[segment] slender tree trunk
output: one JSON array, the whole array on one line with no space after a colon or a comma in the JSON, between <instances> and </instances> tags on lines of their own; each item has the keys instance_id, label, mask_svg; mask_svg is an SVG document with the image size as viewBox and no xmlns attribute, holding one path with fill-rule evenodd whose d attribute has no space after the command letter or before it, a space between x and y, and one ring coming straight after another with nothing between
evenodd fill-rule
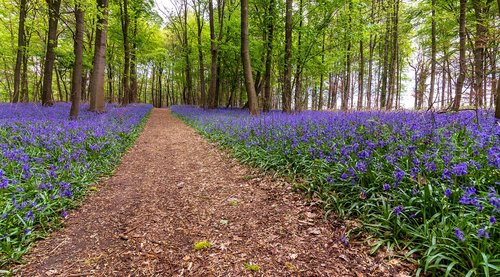
<instances>
[{"instance_id":1,"label":"slender tree trunk","mask_svg":"<svg viewBox=\"0 0 500 277\"><path fill-rule=\"evenodd\" d=\"M323 106L323 77L324 79L323 71L320 75L320 81L318 103L318 110L322 110ZM325 38L326 34L324 33L323 32L322 46L321 63L324 64L325 62Z\"/></svg>"},{"instance_id":2,"label":"slender tree trunk","mask_svg":"<svg viewBox=\"0 0 500 277\"><path fill-rule=\"evenodd\" d=\"M387 90L388 84L387 86L388 76L388 71L390 43L391 29L390 30L391 25L390 14L390 6L386 9L388 10L387 14L386 25L385 38L383 58L383 64L381 78L381 82L380 99L379 97L380 103L380 108L383 109L386 107L386 99L388 88Z\"/></svg>"},{"instance_id":3,"label":"slender tree trunk","mask_svg":"<svg viewBox=\"0 0 500 277\"><path fill-rule=\"evenodd\" d=\"M52 106L53 104L52 79L53 81L53 70L55 58L55 52L54 50L57 46L57 29L60 11L61 0L46 0L48 5L49 21L49 25L47 41L47 46L45 58L43 79L42 92L42 106Z\"/></svg>"},{"instance_id":4,"label":"slender tree trunk","mask_svg":"<svg viewBox=\"0 0 500 277\"><path fill-rule=\"evenodd\" d=\"M19 100L21 81L21 68L23 63L24 57L26 50L26 45L25 32L24 28L26 15L27 11L26 4L27 0L20 0L19 11L20 9L18 32L18 44L17 48L16 61L14 73L14 89L12 102L16 104Z\"/></svg>"},{"instance_id":5,"label":"slender tree trunk","mask_svg":"<svg viewBox=\"0 0 500 277\"><path fill-rule=\"evenodd\" d=\"M28 101L29 103L28 81L28 59L27 55L23 55L22 78L21 76L21 102L27 103ZM35 79L36 82L36 76L34 79Z\"/></svg>"},{"instance_id":6,"label":"slender tree trunk","mask_svg":"<svg viewBox=\"0 0 500 277\"><path fill-rule=\"evenodd\" d=\"M394 98L397 92L396 90L397 74L398 69L397 65L398 55L399 53L398 48L399 27L398 29L399 19L399 0L395 0L393 15L392 19L393 23L392 30L392 51L390 63L389 74L389 95L386 107L387 109L391 109L393 106Z\"/></svg>"},{"instance_id":7,"label":"slender tree trunk","mask_svg":"<svg viewBox=\"0 0 500 277\"><path fill-rule=\"evenodd\" d=\"M158 70L158 80L157 85L158 83L158 91L159 95L158 100L158 107L161 108L163 104L162 98L163 90L162 84L163 72L163 68L160 66Z\"/></svg>"},{"instance_id":8,"label":"slender tree trunk","mask_svg":"<svg viewBox=\"0 0 500 277\"><path fill-rule=\"evenodd\" d=\"M361 39L360 42L360 61L359 78L358 91L358 95L357 110L361 110L363 106L364 90L363 92L364 86L364 55L363 51L364 51L363 45L363 41Z\"/></svg>"},{"instance_id":9,"label":"slender tree trunk","mask_svg":"<svg viewBox=\"0 0 500 277\"><path fill-rule=\"evenodd\" d=\"M303 15L303 0L300 0L299 5L299 27L297 33L297 51L298 53L295 59L296 63L296 67L294 76L295 90L295 95L294 99L295 103L295 111L300 112L304 107L307 108L307 104L304 103L304 96L302 94L302 64L301 60L302 54L302 30L304 18ZM305 99L308 99L306 95Z\"/></svg>"},{"instance_id":10,"label":"slender tree trunk","mask_svg":"<svg viewBox=\"0 0 500 277\"><path fill-rule=\"evenodd\" d=\"M466 14L466 10L467 0L460 0L460 5L459 28L459 71L459 75L456 84L455 91L455 95L453 107L454 111L458 111L460 105L463 87L465 78L466 70L466 32L465 28Z\"/></svg>"},{"instance_id":11,"label":"slender tree trunk","mask_svg":"<svg viewBox=\"0 0 500 277\"><path fill-rule=\"evenodd\" d=\"M243 66L246 90L248 95L249 109L251 115L258 115L258 108L257 97L253 81L252 70L249 51L249 42L248 38L249 34L248 25L248 0L241 0L241 54Z\"/></svg>"},{"instance_id":12,"label":"slender tree trunk","mask_svg":"<svg viewBox=\"0 0 500 277\"><path fill-rule=\"evenodd\" d=\"M269 10L268 8L269 15L266 20L267 20L267 36L266 51L265 76L264 75L265 82L264 87L264 91L263 112L269 112L271 108L272 104L271 78L272 63L273 43L274 36L273 35L274 32L275 0L270 0L269 3Z\"/></svg>"},{"instance_id":13,"label":"slender tree trunk","mask_svg":"<svg viewBox=\"0 0 500 277\"><path fill-rule=\"evenodd\" d=\"M285 29L285 43L284 66L284 85L282 95L282 108L283 112L290 113L291 111L291 106L292 88L291 84L292 70L292 66L291 62L292 56L292 11L293 0L286 0ZM301 104L296 102L296 107ZM301 19L303 14L300 14Z\"/></svg>"},{"instance_id":14,"label":"slender tree trunk","mask_svg":"<svg viewBox=\"0 0 500 277\"><path fill-rule=\"evenodd\" d=\"M194 5L197 9L195 11L196 15L197 31L198 53L199 69L199 81L201 97L200 98L200 105L203 109L207 108L207 103L205 85L205 77L204 60L203 53L202 36L203 22L202 18L203 12L201 5L201 1L195 1ZM211 1L213 0L208 0Z\"/></svg>"},{"instance_id":15,"label":"slender tree trunk","mask_svg":"<svg viewBox=\"0 0 500 277\"><path fill-rule=\"evenodd\" d=\"M71 94L71 100L70 119L77 119L78 117L80 105L81 91L82 85L81 81L83 58L83 51L84 43L83 39L84 35L84 12L82 8L81 3L77 2L74 12L75 16L76 24L76 29L74 41L74 49L75 61L73 67L72 79Z\"/></svg>"},{"instance_id":16,"label":"slender tree trunk","mask_svg":"<svg viewBox=\"0 0 500 277\"><path fill-rule=\"evenodd\" d=\"M123 93L122 101L121 102L122 106L125 106L129 104L130 84L130 54L129 31L129 23L128 4L128 0L124 0L120 3L121 21L123 38L124 56L124 67L122 79Z\"/></svg>"},{"instance_id":17,"label":"slender tree trunk","mask_svg":"<svg viewBox=\"0 0 500 277\"><path fill-rule=\"evenodd\" d=\"M217 77L218 79L217 72L218 49L216 43L214 19L214 15L213 0L209 0L209 15L210 35L211 43L210 41L211 49L211 65L210 69L211 71L211 75L209 91L209 95L208 108L213 109L217 107L216 96L217 90L216 92L217 86Z\"/></svg>"},{"instance_id":18,"label":"slender tree trunk","mask_svg":"<svg viewBox=\"0 0 500 277\"><path fill-rule=\"evenodd\" d=\"M62 94L61 79L62 79L61 75L60 70L56 64L55 66L56 78L56 82L58 94L58 101L61 102L62 102Z\"/></svg>"},{"instance_id":19,"label":"slender tree trunk","mask_svg":"<svg viewBox=\"0 0 500 277\"><path fill-rule=\"evenodd\" d=\"M429 96L428 100L428 105L429 109L433 109L434 95L436 79L436 63L437 65L436 58L436 31L435 8L435 4L436 0L432 0L431 9L431 21L432 19L431 26L431 75Z\"/></svg>"},{"instance_id":20,"label":"slender tree trunk","mask_svg":"<svg viewBox=\"0 0 500 277\"><path fill-rule=\"evenodd\" d=\"M134 23L132 34L132 47L130 53L130 88L129 99L130 103L134 103L137 102L138 87L137 68L137 52L136 54L137 46L137 22L138 18L137 11L134 17Z\"/></svg>"},{"instance_id":21,"label":"slender tree trunk","mask_svg":"<svg viewBox=\"0 0 500 277\"><path fill-rule=\"evenodd\" d=\"M495 118L498 120L496 121L500 120L500 81L498 81L497 84L496 98L495 105ZM500 16L500 0L497 0L497 6L499 14Z\"/></svg>"},{"instance_id":22,"label":"slender tree trunk","mask_svg":"<svg viewBox=\"0 0 500 277\"><path fill-rule=\"evenodd\" d=\"M484 19L484 9L482 1L472 1L474 9L476 22L475 23L476 30L474 50L474 83L473 85L475 97L475 103L477 108L483 107L483 90L484 68L484 55L486 44L486 34L487 30L485 26Z\"/></svg>"},{"instance_id":23,"label":"slender tree trunk","mask_svg":"<svg viewBox=\"0 0 500 277\"><path fill-rule=\"evenodd\" d=\"M183 35L183 39L185 54L185 61L186 65L185 70L186 83L187 95L188 104L194 104L194 100L192 86L191 63L190 57L191 49L188 38L188 26L187 19L188 15L187 0L184 0L184 22Z\"/></svg>"},{"instance_id":24,"label":"slender tree trunk","mask_svg":"<svg viewBox=\"0 0 500 277\"><path fill-rule=\"evenodd\" d=\"M96 27L96 31L93 62L93 69L90 78L89 90L90 98L90 111L101 113L105 111L104 92L106 57L107 27L108 23L107 19L108 15L108 0L97 0L97 4L101 12L99 15Z\"/></svg>"},{"instance_id":25,"label":"slender tree trunk","mask_svg":"<svg viewBox=\"0 0 500 277\"><path fill-rule=\"evenodd\" d=\"M446 82L446 76L445 65L445 61L443 60L442 68L441 93L441 109L444 109L445 107L445 100ZM446 60L446 51L444 51L444 54Z\"/></svg>"},{"instance_id":26,"label":"slender tree trunk","mask_svg":"<svg viewBox=\"0 0 500 277\"><path fill-rule=\"evenodd\" d=\"M107 80L108 86L109 102L112 103L114 102L114 98L113 79L113 74L114 76L113 68L111 64L112 63L108 63L107 70L108 79Z\"/></svg>"},{"instance_id":27,"label":"slender tree trunk","mask_svg":"<svg viewBox=\"0 0 500 277\"><path fill-rule=\"evenodd\" d=\"M345 75L346 73L346 82L345 80L343 91L341 103L341 110L343 111L347 111L348 109L348 103L351 84L350 85L351 73L351 58L350 54L351 48L351 41L350 37L352 17L351 16L352 1L350 0L349 3L349 12L348 27L345 38L347 44L346 53L346 58L345 62L346 70Z\"/></svg>"},{"instance_id":28,"label":"slender tree trunk","mask_svg":"<svg viewBox=\"0 0 500 277\"><path fill-rule=\"evenodd\" d=\"M496 95L496 90L497 80L496 73L497 75L496 59L497 53L497 49L493 49L489 54L491 70L491 85L490 102L489 106L493 108Z\"/></svg>"},{"instance_id":29,"label":"slender tree trunk","mask_svg":"<svg viewBox=\"0 0 500 277\"><path fill-rule=\"evenodd\" d=\"M154 107L158 107L156 102L155 95L156 85L155 87L156 75L156 70L155 66L153 66L151 76L151 101Z\"/></svg>"}]
</instances>

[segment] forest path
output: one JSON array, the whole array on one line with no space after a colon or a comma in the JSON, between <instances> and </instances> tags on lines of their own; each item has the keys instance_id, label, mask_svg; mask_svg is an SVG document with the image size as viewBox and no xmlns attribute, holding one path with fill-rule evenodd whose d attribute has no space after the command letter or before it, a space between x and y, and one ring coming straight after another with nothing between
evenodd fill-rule
<instances>
[{"instance_id":1,"label":"forest path","mask_svg":"<svg viewBox=\"0 0 500 277\"><path fill-rule=\"evenodd\" d=\"M19 268L19 276L240 276L253 274L259 276L392 276L401 270L400 264L384 262L381 257L367 256L367 247L351 242L349 249L340 242L343 227L341 222L326 222L322 220L321 212L307 204L301 195L291 192L290 186L282 181L257 173L229 158L226 154L207 142L192 129L163 109L154 109L142 133L135 144L123 158L114 175L98 184L99 191L87 197L81 207L71 212L64 223L65 227L41 241L25 256L26 264ZM211 241L213 247L200 251L194 251L193 244L203 240ZM253 273L244 267L248 262L260 265L260 271Z\"/></svg>"}]
</instances>

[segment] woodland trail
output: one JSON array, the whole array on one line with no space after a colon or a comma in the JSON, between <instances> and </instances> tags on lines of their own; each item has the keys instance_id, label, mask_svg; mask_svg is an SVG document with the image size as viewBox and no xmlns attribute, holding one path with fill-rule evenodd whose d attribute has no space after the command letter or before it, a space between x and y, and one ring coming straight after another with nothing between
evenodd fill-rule
<instances>
[{"instance_id":1,"label":"woodland trail","mask_svg":"<svg viewBox=\"0 0 500 277\"><path fill-rule=\"evenodd\" d=\"M367 254L369 249L361 243L351 242L348 248L339 241L344 229L343 222L332 221L327 222L322 219L321 211L310 204L300 194L292 192L289 184L241 165L201 137L192 129L163 109L155 109L136 143L123 158L114 175L98 184L98 191L87 197L79 208L71 212L64 223L65 227L39 242L25 257L26 264L19 267L18 276L284 276L406 276L409 269L394 261L389 262L379 255L374 257ZM200 251L194 251L193 243L203 240L211 241L213 247ZM244 267L249 262L260 266L259 272L250 272Z\"/></svg>"}]
</instances>

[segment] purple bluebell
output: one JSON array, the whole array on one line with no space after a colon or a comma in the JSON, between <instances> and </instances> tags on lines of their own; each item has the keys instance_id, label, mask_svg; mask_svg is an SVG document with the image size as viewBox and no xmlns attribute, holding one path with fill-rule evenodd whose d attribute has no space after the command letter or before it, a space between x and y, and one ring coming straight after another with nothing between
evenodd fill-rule
<instances>
[{"instance_id":1,"label":"purple bluebell","mask_svg":"<svg viewBox=\"0 0 500 277\"><path fill-rule=\"evenodd\" d=\"M461 231L458 227L454 227L455 235L457 239L461 241L465 241L465 239L463 231Z\"/></svg>"},{"instance_id":2,"label":"purple bluebell","mask_svg":"<svg viewBox=\"0 0 500 277\"><path fill-rule=\"evenodd\" d=\"M467 163L463 162L463 163L456 164L452 169L452 173L457 176L462 176L468 174L468 167Z\"/></svg>"},{"instance_id":3,"label":"purple bluebell","mask_svg":"<svg viewBox=\"0 0 500 277\"><path fill-rule=\"evenodd\" d=\"M399 216L402 212L404 209L404 207L400 205L398 206L393 209L393 213L397 216Z\"/></svg>"},{"instance_id":4,"label":"purple bluebell","mask_svg":"<svg viewBox=\"0 0 500 277\"><path fill-rule=\"evenodd\" d=\"M483 228L481 228L477 230L477 238L481 238L483 237L487 239L491 238L490 237L489 233Z\"/></svg>"}]
</instances>

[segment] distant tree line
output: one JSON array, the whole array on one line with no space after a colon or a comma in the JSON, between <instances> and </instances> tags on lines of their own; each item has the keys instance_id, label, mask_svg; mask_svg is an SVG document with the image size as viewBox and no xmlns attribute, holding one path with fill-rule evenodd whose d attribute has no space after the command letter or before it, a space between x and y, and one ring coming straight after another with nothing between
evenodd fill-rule
<instances>
[{"instance_id":1,"label":"distant tree line","mask_svg":"<svg viewBox=\"0 0 500 277\"><path fill-rule=\"evenodd\" d=\"M54 101L73 101L75 110L80 101L89 102L91 111L103 112L106 102L116 102L125 105L132 102L149 102L158 107L178 103L199 105L206 108L225 107L249 107L253 114L260 110L281 109L286 112L306 110L332 110L401 109L405 91L412 91L414 109L451 110L500 106L499 42L500 0L455 1L433 0L408 1L394 0L294 0L245 0L239 1L173 0L173 9L162 13L163 18L156 12L153 0L35 0L0 0L0 55L0 91L3 101L21 102L40 101L49 107Z\"/></svg>"}]
</instances>

